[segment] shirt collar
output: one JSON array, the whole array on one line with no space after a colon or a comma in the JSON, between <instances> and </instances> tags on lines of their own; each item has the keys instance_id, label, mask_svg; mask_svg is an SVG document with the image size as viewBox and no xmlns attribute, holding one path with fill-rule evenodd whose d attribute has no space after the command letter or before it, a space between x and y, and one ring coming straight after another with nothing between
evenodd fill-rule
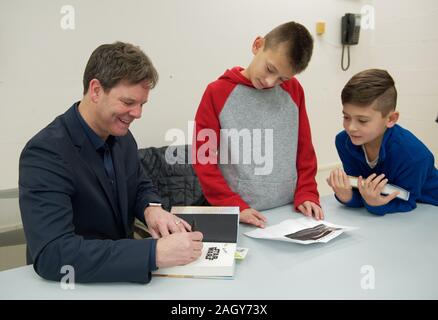
<instances>
[{"instance_id":1,"label":"shirt collar","mask_svg":"<svg viewBox=\"0 0 438 320\"><path fill-rule=\"evenodd\" d=\"M85 134L89 139L96 150L100 150L102 148L107 144L111 147L115 142L115 137L111 135L108 137L106 141L104 141L101 137L97 135L94 131L86 122L83 118L78 109L79 103L78 101L74 106L75 106L75 112L80 123L82 128L83 128Z\"/></svg>"}]
</instances>

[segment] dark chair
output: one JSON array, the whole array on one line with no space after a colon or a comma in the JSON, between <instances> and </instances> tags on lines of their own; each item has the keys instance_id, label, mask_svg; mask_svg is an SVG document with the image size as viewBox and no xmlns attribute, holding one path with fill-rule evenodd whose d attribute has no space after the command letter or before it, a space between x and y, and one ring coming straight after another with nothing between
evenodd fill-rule
<instances>
[{"instance_id":1,"label":"dark chair","mask_svg":"<svg viewBox=\"0 0 438 320\"><path fill-rule=\"evenodd\" d=\"M208 206L209 204L203 195L199 181L191 165L191 146L187 145L181 145L179 146L166 146L157 148L153 147L139 149L138 154L143 169L145 173L153 182L157 188L162 201L163 208L170 211L172 206ZM134 226L134 238L145 238L150 236L145 225L140 221L136 219Z\"/></svg>"},{"instance_id":2,"label":"dark chair","mask_svg":"<svg viewBox=\"0 0 438 320\"><path fill-rule=\"evenodd\" d=\"M170 210L172 206L176 205L187 206L196 206L209 205L204 196L198 179L191 165L191 146L187 145L182 145L178 146L166 146L158 148L152 147L141 149L138 152L142 166L146 174L154 183L157 187L162 200L162 205L166 210Z\"/></svg>"}]
</instances>

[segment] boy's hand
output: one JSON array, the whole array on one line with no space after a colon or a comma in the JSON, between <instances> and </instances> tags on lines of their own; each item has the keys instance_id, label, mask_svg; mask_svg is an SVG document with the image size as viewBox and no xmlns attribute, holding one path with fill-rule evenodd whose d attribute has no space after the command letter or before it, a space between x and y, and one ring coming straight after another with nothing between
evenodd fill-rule
<instances>
[{"instance_id":1,"label":"boy's hand","mask_svg":"<svg viewBox=\"0 0 438 320\"><path fill-rule=\"evenodd\" d=\"M306 216L310 217L315 216L313 217L317 220L323 220L324 218L323 212L321 207L313 202L309 201L304 202L298 206L299 211L305 215Z\"/></svg>"},{"instance_id":2,"label":"boy's hand","mask_svg":"<svg viewBox=\"0 0 438 320\"><path fill-rule=\"evenodd\" d=\"M330 176L326 180L329 185L335 193L338 199L344 203L348 202L352 199L353 195L353 191L349 179L347 175L342 168L336 168L330 172Z\"/></svg>"},{"instance_id":3,"label":"boy's hand","mask_svg":"<svg viewBox=\"0 0 438 320\"><path fill-rule=\"evenodd\" d=\"M388 179L386 179L384 174L380 174L378 177L374 172L367 179L363 179L362 176L359 176L358 181L358 188L360 193L367 204L371 206L379 206L384 205L388 203L395 198L399 193L399 191L396 191L384 197L381 193L388 181Z\"/></svg>"},{"instance_id":4,"label":"boy's hand","mask_svg":"<svg viewBox=\"0 0 438 320\"><path fill-rule=\"evenodd\" d=\"M256 210L252 208L247 208L240 212L240 216L239 221L243 223L250 224L254 225L261 228L265 228L265 224L267 220L261 213Z\"/></svg>"}]
</instances>

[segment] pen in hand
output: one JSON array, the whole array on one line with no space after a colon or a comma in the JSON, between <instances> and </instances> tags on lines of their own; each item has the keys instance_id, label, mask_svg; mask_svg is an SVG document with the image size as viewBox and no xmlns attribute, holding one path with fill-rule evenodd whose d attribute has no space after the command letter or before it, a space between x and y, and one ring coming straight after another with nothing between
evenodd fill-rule
<instances>
[{"instance_id":1,"label":"pen in hand","mask_svg":"<svg viewBox=\"0 0 438 320\"><path fill-rule=\"evenodd\" d=\"M191 232L197 231L196 230L196 221L197 220L193 219L191 225Z\"/></svg>"}]
</instances>

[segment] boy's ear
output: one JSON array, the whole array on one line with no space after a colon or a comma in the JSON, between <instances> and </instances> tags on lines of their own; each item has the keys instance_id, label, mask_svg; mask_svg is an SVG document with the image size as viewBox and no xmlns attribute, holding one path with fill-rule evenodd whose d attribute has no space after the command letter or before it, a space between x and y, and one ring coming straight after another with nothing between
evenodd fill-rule
<instances>
[{"instance_id":1,"label":"boy's ear","mask_svg":"<svg viewBox=\"0 0 438 320\"><path fill-rule=\"evenodd\" d=\"M399 118L399 112L397 111L391 111L389 115L388 114L387 123L387 128L390 128L394 126L398 120Z\"/></svg>"},{"instance_id":2,"label":"boy's ear","mask_svg":"<svg viewBox=\"0 0 438 320\"><path fill-rule=\"evenodd\" d=\"M265 40L263 37L259 36L254 40L252 47L252 50L253 54L257 54L259 51L259 50L263 49Z\"/></svg>"}]
</instances>

